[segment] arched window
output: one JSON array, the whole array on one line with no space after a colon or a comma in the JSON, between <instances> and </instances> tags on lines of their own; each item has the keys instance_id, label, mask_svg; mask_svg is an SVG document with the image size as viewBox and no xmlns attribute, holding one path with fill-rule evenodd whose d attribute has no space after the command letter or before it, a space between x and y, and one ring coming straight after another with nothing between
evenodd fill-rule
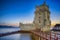
<instances>
[{"instance_id":1,"label":"arched window","mask_svg":"<svg viewBox=\"0 0 60 40\"><path fill-rule=\"evenodd\" d=\"M44 26L46 23L46 19L44 19Z\"/></svg>"}]
</instances>

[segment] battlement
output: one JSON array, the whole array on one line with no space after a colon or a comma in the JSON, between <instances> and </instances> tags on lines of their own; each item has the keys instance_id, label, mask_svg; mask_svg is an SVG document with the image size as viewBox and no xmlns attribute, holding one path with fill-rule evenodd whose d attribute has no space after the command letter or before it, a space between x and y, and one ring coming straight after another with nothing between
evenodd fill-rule
<instances>
[{"instance_id":1,"label":"battlement","mask_svg":"<svg viewBox=\"0 0 60 40\"><path fill-rule=\"evenodd\" d=\"M34 24L26 24L20 23L20 26L21 30L29 31L30 30L34 30L36 28L32 25Z\"/></svg>"},{"instance_id":2,"label":"battlement","mask_svg":"<svg viewBox=\"0 0 60 40\"><path fill-rule=\"evenodd\" d=\"M21 30L28 30L37 29L41 29L43 31L50 31L50 27L51 23L50 18L50 14L49 7L47 7L47 6L44 1L44 4L43 4L38 7L36 7L35 16L32 24L26 24L20 23L20 26Z\"/></svg>"}]
</instances>

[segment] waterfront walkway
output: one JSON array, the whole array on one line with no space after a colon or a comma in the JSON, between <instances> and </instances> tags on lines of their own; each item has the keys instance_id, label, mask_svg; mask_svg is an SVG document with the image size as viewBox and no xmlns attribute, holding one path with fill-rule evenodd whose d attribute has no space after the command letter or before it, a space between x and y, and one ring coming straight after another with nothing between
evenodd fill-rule
<instances>
[{"instance_id":1,"label":"waterfront walkway","mask_svg":"<svg viewBox=\"0 0 60 40\"><path fill-rule=\"evenodd\" d=\"M44 39L45 40L60 40L60 33L59 35L54 32L49 32L48 34L45 32L38 30L34 30L30 32L34 34L35 34L35 35Z\"/></svg>"}]
</instances>

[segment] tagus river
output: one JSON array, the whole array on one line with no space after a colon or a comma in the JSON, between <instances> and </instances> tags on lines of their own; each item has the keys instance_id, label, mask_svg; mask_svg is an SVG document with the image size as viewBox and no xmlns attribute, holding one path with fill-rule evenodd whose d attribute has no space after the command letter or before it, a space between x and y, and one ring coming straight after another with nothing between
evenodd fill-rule
<instances>
[{"instance_id":1,"label":"tagus river","mask_svg":"<svg viewBox=\"0 0 60 40\"><path fill-rule=\"evenodd\" d=\"M30 34L13 34L11 35L0 37L0 40L31 40ZM16 31L20 30L20 28L0 28L0 33L4 33Z\"/></svg>"},{"instance_id":2,"label":"tagus river","mask_svg":"<svg viewBox=\"0 0 60 40\"><path fill-rule=\"evenodd\" d=\"M30 34L26 33L22 33L24 34L14 34L6 36L0 37L0 40L32 40ZM20 30L20 28L0 28L0 33L4 33L16 31ZM58 35L59 40L60 40L60 32L55 32L59 34Z\"/></svg>"}]
</instances>

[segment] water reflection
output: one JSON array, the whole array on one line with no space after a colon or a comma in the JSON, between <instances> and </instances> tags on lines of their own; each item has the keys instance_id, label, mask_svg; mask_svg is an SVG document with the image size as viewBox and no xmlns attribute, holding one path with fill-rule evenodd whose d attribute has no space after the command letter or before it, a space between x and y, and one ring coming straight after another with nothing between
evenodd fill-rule
<instances>
[{"instance_id":1,"label":"water reflection","mask_svg":"<svg viewBox=\"0 0 60 40\"><path fill-rule=\"evenodd\" d=\"M19 40L31 40L31 38L30 34L26 33L23 34L22 33L20 38L22 38Z\"/></svg>"},{"instance_id":2,"label":"water reflection","mask_svg":"<svg viewBox=\"0 0 60 40\"><path fill-rule=\"evenodd\" d=\"M14 35L3 36L5 37L0 37L0 40L31 40L30 34L12 34Z\"/></svg>"},{"instance_id":3,"label":"water reflection","mask_svg":"<svg viewBox=\"0 0 60 40\"><path fill-rule=\"evenodd\" d=\"M14 34L6 36L0 37L0 40L31 40L30 34L25 33L23 34ZM20 30L20 28L0 28L0 33L5 33L15 31Z\"/></svg>"},{"instance_id":4,"label":"water reflection","mask_svg":"<svg viewBox=\"0 0 60 40\"><path fill-rule=\"evenodd\" d=\"M20 40L20 34L12 34L14 35L3 36L5 37L0 37L0 40Z\"/></svg>"}]
</instances>

